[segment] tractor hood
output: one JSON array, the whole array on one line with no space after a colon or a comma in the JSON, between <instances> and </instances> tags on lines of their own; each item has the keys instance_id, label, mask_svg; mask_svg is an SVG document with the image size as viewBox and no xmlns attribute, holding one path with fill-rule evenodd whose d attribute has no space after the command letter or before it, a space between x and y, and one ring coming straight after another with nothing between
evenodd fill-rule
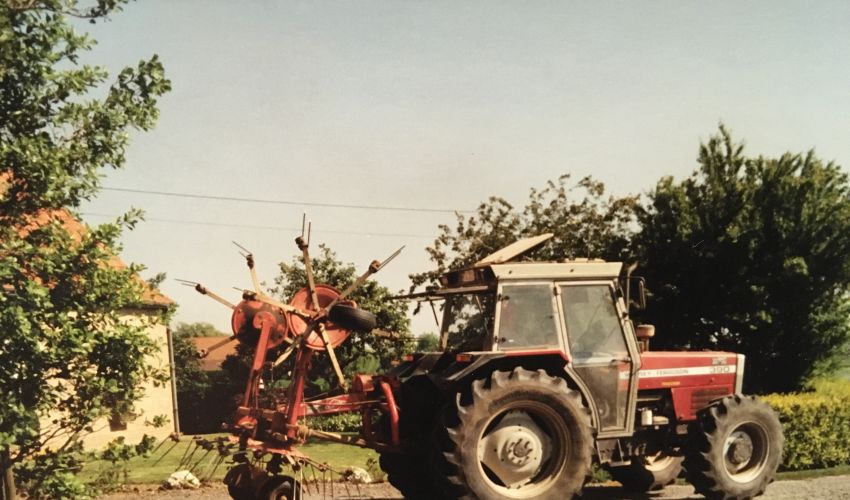
<instances>
[{"instance_id":1,"label":"tractor hood","mask_svg":"<svg viewBox=\"0 0 850 500\"><path fill-rule=\"evenodd\" d=\"M713 351L694 352L654 351L641 353L641 368L638 373L638 387L640 391L670 389L679 420L690 420L695 418L695 411L714 400L730 394L741 394L744 371L744 355L727 352Z\"/></svg>"},{"instance_id":2,"label":"tractor hood","mask_svg":"<svg viewBox=\"0 0 850 500\"><path fill-rule=\"evenodd\" d=\"M715 351L689 352L665 351L652 351L641 353L641 368L639 372L640 384L640 389L645 389L702 385L710 385L721 381L726 382L736 379L739 371L743 373L743 355L738 355L734 353Z\"/></svg>"}]
</instances>

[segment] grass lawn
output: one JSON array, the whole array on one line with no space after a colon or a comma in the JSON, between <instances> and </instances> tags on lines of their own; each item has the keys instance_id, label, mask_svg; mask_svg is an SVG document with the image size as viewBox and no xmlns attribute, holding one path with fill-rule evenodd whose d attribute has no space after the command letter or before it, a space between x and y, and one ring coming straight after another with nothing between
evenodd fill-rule
<instances>
[{"instance_id":1,"label":"grass lawn","mask_svg":"<svg viewBox=\"0 0 850 500\"><path fill-rule=\"evenodd\" d=\"M185 437L166 454L173 443L167 442L149 457L134 457L127 465L127 483L138 484L157 484L162 482L173 472L180 469L188 469L192 465L179 467L182 458L192 440L190 435ZM306 444L298 449L317 462L326 463L338 471L352 465L368 470L375 479L383 478L383 474L370 467L367 463L370 459L377 460L378 455L375 451L348 445L320 441ZM850 474L850 464L827 469L781 472L777 474L777 479L788 480L810 479L828 476ZM199 478L217 482L221 480L229 466L230 459L226 459L211 476L213 461L217 455L213 450L193 471ZM110 463L102 461L93 461L86 464L82 474L86 480L93 480L102 472L109 469ZM194 464L206 452L200 448L195 451L190 464ZM604 480L606 475L593 478L599 481ZM677 482L682 485L686 483L681 477ZM218 435L204 436L210 440Z\"/></svg>"},{"instance_id":2,"label":"grass lawn","mask_svg":"<svg viewBox=\"0 0 850 500\"><path fill-rule=\"evenodd\" d=\"M207 452L200 448L196 449L189 466L178 467L192 440L190 435L185 437L171 449L173 442L167 442L149 457L135 457L128 462L126 482L138 484L156 484L162 482L173 472L180 469L188 469ZM369 459L377 460L378 454L373 450L347 445L320 441L308 443L299 448L306 455L317 462L326 463L336 470L354 466L368 470L375 477L375 471L369 469L367 463ZM86 480L92 480L111 467L110 463L102 461L93 461L86 464L82 474ZM205 479L212 470L217 453L212 450L192 472L201 479ZM221 481L231 461L228 457L215 471L209 481ZM212 439L222 434L203 436L208 439Z\"/></svg>"}]
</instances>

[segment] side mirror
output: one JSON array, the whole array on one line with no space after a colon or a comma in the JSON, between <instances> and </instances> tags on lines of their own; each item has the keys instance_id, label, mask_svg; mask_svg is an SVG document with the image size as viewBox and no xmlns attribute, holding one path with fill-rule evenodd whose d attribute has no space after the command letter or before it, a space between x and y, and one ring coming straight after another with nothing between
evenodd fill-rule
<instances>
[{"instance_id":1,"label":"side mirror","mask_svg":"<svg viewBox=\"0 0 850 500\"><path fill-rule=\"evenodd\" d=\"M635 305L638 310L643 310L646 308L646 304L645 281L643 277L637 276L633 277L632 274L637 267L637 261L627 268L625 280L625 301L626 309L628 310L632 307L631 295L632 281L636 279L638 288L638 298Z\"/></svg>"}]
</instances>

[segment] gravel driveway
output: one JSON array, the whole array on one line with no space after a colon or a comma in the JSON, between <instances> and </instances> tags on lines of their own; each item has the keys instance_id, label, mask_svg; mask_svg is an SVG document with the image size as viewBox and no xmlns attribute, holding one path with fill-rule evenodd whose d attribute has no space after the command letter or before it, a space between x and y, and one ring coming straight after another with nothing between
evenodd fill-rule
<instances>
[{"instance_id":1,"label":"gravel driveway","mask_svg":"<svg viewBox=\"0 0 850 500\"><path fill-rule=\"evenodd\" d=\"M841 475L807 480L786 480L773 483L762 498L766 500L788 500L809 499L850 500L850 475ZM587 485L581 500L600 499L624 500L629 499L653 499L657 498L676 500L699 499L704 497L695 494L691 486L671 486L661 492L649 495L628 495L615 483L602 485ZM135 491L113 494L102 497L104 500L167 499L188 498L194 500L230 500L223 485L217 485L190 491L159 491L150 487L142 487ZM359 496L355 486L349 486L348 491L339 484L334 486L335 499L401 499L400 494L387 483L381 484L361 486ZM314 491L304 497L308 500L318 500L324 497Z\"/></svg>"}]
</instances>

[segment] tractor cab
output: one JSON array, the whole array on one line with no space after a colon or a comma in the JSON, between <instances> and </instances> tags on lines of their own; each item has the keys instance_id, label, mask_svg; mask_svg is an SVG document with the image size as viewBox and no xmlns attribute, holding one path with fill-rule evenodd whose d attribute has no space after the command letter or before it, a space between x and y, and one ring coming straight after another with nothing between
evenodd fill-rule
<instances>
[{"instance_id":1,"label":"tractor cab","mask_svg":"<svg viewBox=\"0 0 850 500\"><path fill-rule=\"evenodd\" d=\"M544 356L557 366L556 370L566 370L586 397L601 435L614 435L630 432L634 424L637 381L636 373L640 366L640 352L619 283L622 264L592 259L579 259L562 262L515 262L518 258L541 245L554 235L545 234L521 240L479 261L469 268L447 273L441 279L442 288L428 293L428 300L444 299L440 343L441 349L477 358L494 357L531 360L533 356Z\"/></svg>"}]
</instances>

